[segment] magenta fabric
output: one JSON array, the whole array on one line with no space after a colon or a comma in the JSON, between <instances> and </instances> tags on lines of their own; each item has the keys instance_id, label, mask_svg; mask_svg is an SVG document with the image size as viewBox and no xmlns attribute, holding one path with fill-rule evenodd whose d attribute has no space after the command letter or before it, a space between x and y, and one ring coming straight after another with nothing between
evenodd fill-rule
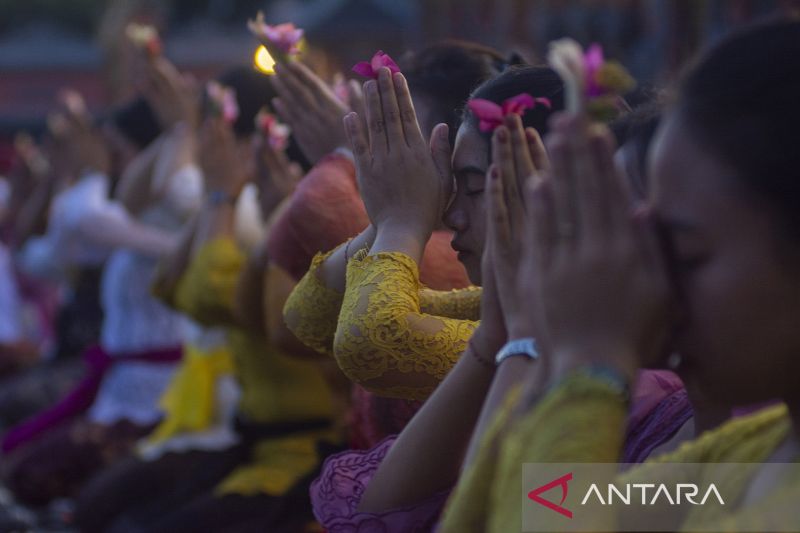
<instances>
[{"instance_id":1,"label":"magenta fabric","mask_svg":"<svg viewBox=\"0 0 800 533\"><path fill-rule=\"evenodd\" d=\"M399 434L422 405L422 402L377 396L356 384L352 384L351 407L348 419L348 427L350 431L350 447L355 450L367 450L376 446L388 436Z\"/></svg>"},{"instance_id":2,"label":"magenta fabric","mask_svg":"<svg viewBox=\"0 0 800 533\"><path fill-rule=\"evenodd\" d=\"M363 451L349 451L333 455L324 461L321 476L312 482L310 492L313 511L316 518L328 533L421 533L431 531L437 522L450 491L444 491L418 504L380 514L360 513L356 511L366 487L398 436L389 436L371 450Z\"/></svg>"},{"instance_id":3,"label":"magenta fabric","mask_svg":"<svg viewBox=\"0 0 800 533\"><path fill-rule=\"evenodd\" d=\"M8 453L65 421L84 412L92 405L106 371L115 363L137 361L142 362L171 364L179 361L182 356L182 347L138 353L110 355L99 346L93 346L85 351L83 356L87 369L87 373L74 389L54 406L11 428L5 435L2 442L2 453Z\"/></svg>"}]
</instances>

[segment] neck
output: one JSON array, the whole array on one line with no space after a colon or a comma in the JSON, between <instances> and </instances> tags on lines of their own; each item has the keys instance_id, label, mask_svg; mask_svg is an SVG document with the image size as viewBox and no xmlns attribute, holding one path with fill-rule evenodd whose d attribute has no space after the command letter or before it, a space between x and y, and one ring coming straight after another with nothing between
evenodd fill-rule
<instances>
[{"instance_id":1,"label":"neck","mask_svg":"<svg viewBox=\"0 0 800 533\"><path fill-rule=\"evenodd\" d=\"M688 396L693 408L694 432L694 436L696 437L707 431L715 428L727 420L731 415L731 406L717 403L710 401L693 383L684 381Z\"/></svg>"}]
</instances>

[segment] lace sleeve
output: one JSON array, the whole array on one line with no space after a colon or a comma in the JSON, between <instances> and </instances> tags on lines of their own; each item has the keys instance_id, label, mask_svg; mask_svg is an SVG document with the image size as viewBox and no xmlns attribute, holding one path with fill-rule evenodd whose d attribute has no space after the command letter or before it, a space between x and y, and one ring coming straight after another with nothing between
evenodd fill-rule
<instances>
[{"instance_id":1,"label":"lace sleeve","mask_svg":"<svg viewBox=\"0 0 800 533\"><path fill-rule=\"evenodd\" d=\"M289 330L305 345L323 354L333 356L333 344L337 321L343 298L343 294L327 287L319 278L317 272L319 267L333 252L320 253L315 256L308 271L292 291L285 304L283 311L284 319Z\"/></svg>"},{"instance_id":2,"label":"lace sleeve","mask_svg":"<svg viewBox=\"0 0 800 533\"><path fill-rule=\"evenodd\" d=\"M234 316L236 288L245 260L245 256L232 239L221 238L212 241L204 245L190 263L184 275L179 282L175 297L176 307L199 323L208 326L222 326L237 325Z\"/></svg>"},{"instance_id":3,"label":"lace sleeve","mask_svg":"<svg viewBox=\"0 0 800 533\"><path fill-rule=\"evenodd\" d=\"M474 321L449 318L421 313L419 275L417 264L407 255L399 253L383 253L366 257L360 252L348 264L346 289L335 336L334 353L341 369L351 380L382 396L420 400L425 399L444 378L460 356L478 323Z\"/></svg>"},{"instance_id":4,"label":"lace sleeve","mask_svg":"<svg viewBox=\"0 0 800 533\"><path fill-rule=\"evenodd\" d=\"M420 308L423 313L450 318L478 321L480 317L480 304L482 291L480 287L472 286L462 289L456 289L449 291L438 291L427 288L423 288L420 292Z\"/></svg>"}]
</instances>

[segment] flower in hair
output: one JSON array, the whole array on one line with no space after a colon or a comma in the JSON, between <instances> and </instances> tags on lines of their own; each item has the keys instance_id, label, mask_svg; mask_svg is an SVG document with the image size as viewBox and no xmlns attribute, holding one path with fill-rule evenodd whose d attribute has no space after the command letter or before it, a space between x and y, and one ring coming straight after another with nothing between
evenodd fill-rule
<instances>
[{"instance_id":1,"label":"flower in hair","mask_svg":"<svg viewBox=\"0 0 800 533\"><path fill-rule=\"evenodd\" d=\"M144 50L148 57L153 58L160 56L163 50L163 46L157 29L154 26L135 23L131 23L127 25L125 32L129 40L140 50Z\"/></svg>"},{"instance_id":2,"label":"flower in hair","mask_svg":"<svg viewBox=\"0 0 800 533\"><path fill-rule=\"evenodd\" d=\"M212 113L215 116L221 117L229 124L234 123L240 114L235 92L232 88L224 86L217 82L212 80L207 83L206 90Z\"/></svg>"},{"instance_id":3,"label":"flower in hair","mask_svg":"<svg viewBox=\"0 0 800 533\"><path fill-rule=\"evenodd\" d=\"M479 120L479 128L481 132L490 132L494 130L503 123L504 117L513 114L522 116L528 110L541 105L549 109L551 105L549 98L539 97L534 97L526 93L522 93L504 101L501 105L486 99L474 98L470 100L467 105L470 110Z\"/></svg>"},{"instance_id":4,"label":"flower in hair","mask_svg":"<svg viewBox=\"0 0 800 533\"><path fill-rule=\"evenodd\" d=\"M291 130L288 125L279 122L277 118L265 109L261 109L256 117L256 128L267 141L272 148L276 150L285 150L288 145Z\"/></svg>"},{"instance_id":5,"label":"flower in hair","mask_svg":"<svg viewBox=\"0 0 800 533\"><path fill-rule=\"evenodd\" d=\"M248 20L248 27L252 34L256 36L260 43L265 46L271 55L280 57L285 60L300 53L300 44L304 35L304 30L296 27L293 23L284 23L273 26L266 24L263 13L259 11L255 20Z\"/></svg>"},{"instance_id":6,"label":"flower in hair","mask_svg":"<svg viewBox=\"0 0 800 533\"><path fill-rule=\"evenodd\" d=\"M619 113L622 95L631 90L635 85L635 81L619 62L605 60L601 45L592 44L585 52L577 42L568 38L551 42L547 60L564 82L566 93L566 109L573 113L587 112L594 120L609 120Z\"/></svg>"},{"instance_id":7,"label":"flower in hair","mask_svg":"<svg viewBox=\"0 0 800 533\"><path fill-rule=\"evenodd\" d=\"M363 61L356 64L352 69L352 71L364 77L368 78L377 79L379 69L383 67L388 67L392 74L398 73L400 72L400 68L392 58L381 50L378 50L373 56L369 62Z\"/></svg>"}]
</instances>

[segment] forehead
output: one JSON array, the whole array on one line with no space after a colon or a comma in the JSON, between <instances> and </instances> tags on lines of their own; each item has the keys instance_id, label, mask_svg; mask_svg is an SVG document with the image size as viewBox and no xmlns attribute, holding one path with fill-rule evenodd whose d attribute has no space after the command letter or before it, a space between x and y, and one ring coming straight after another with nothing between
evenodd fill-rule
<instances>
[{"instance_id":1,"label":"forehead","mask_svg":"<svg viewBox=\"0 0 800 533\"><path fill-rule=\"evenodd\" d=\"M474 167L481 169L486 169L489 164L489 145L485 139L481 136L475 127L466 122L459 129L456 137L453 155L453 170L457 173L461 168Z\"/></svg>"},{"instance_id":2,"label":"forehead","mask_svg":"<svg viewBox=\"0 0 800 533\"><path fill-rule=\"evenodd\" d=\"M654 139L648 162L648 169L652 183L650 197L655 207L663 216L682 215L710 213L716 207L733 202L740 202L739 191L735 184L734 171L702 146L680 118L672 114L664 120Z\"/></svg>"}]
</instances>

